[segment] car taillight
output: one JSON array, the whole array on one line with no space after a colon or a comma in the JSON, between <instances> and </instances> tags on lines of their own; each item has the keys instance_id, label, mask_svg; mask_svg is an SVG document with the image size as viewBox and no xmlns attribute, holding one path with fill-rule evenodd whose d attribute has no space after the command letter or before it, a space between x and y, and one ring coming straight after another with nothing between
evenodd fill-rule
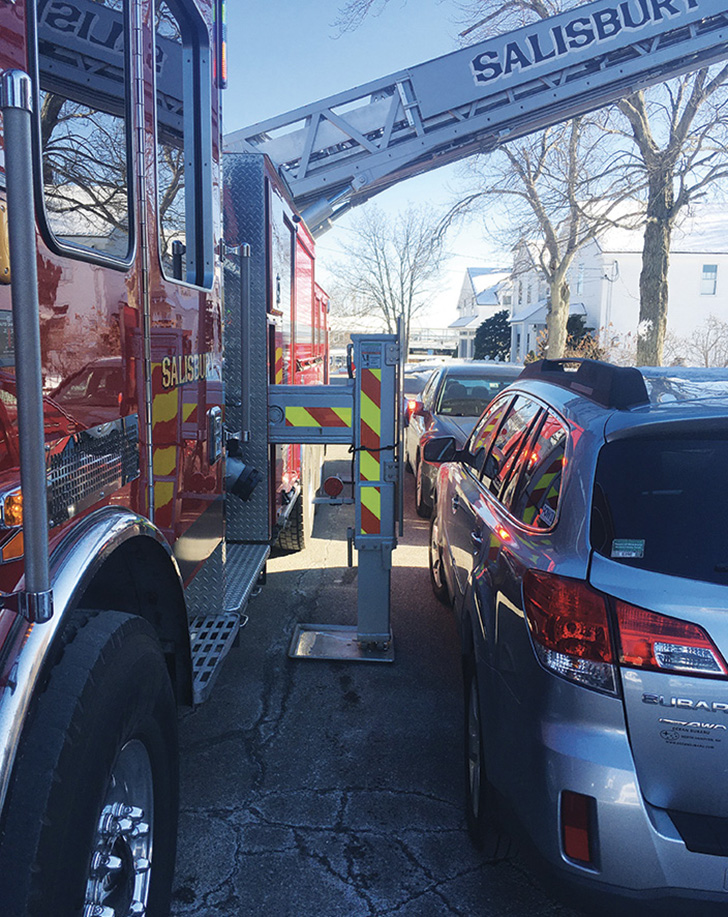
<instances>
[{"instance_id":1,"label":"car taillight","mask_svg":"<svg viewBox=\"0 0 728 917\"><path fill-rule=\"evenodd\" d=\"M609 630L608 611L605 597L582 581L530 569L525 575L523 586L525 612L538 657L544 666L562 676L589 687L614 693L616 689L613 651Z\"/></svg>"},{"instance_id":2,"label":"car taillight","mask_svg":"<svg viewBox=\"0 0 728 917\"><path fill-rule=\"evenodd\" d=\"M619 662L626 666L672 672L728 677L728 668L721 654L705 631L696 624L655 613L618 600L615 604L620 645Z\"/></svg>"}]
</instances>

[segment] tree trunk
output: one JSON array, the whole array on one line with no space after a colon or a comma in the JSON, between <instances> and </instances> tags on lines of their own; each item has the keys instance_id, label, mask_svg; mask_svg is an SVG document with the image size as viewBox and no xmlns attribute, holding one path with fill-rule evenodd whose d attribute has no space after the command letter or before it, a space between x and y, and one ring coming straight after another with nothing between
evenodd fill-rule
<instances>
[{"instance_id":1,"label":"tree trunk","mask_svg":"<svg viewBox=\"0 0 728 917\"><path fill-rule=\"evenodd\" d=\"M671 233L674 216L673 212L674 198L672 183L672 170L664 168L650 181L646 217L646 226L644 240L642 266L640 277L640 308L637 341L637 365L658 366L662 364L668 309L668 271Z\"/></svg>"},{"instance_id":2,"label":"tree trunk","mask_svg":"<svg viewBox=\"0 0 728 917\"><path fill-rule=\"evenodd\" d=\"M569 313L570 291L566 277L566 268L562 265L553 274L550 286L550 303L547 318L547 332L548 336L546 350L546 359L559 359L563 357L566 349L567 325Z\"/></svg>"}]
</instances>

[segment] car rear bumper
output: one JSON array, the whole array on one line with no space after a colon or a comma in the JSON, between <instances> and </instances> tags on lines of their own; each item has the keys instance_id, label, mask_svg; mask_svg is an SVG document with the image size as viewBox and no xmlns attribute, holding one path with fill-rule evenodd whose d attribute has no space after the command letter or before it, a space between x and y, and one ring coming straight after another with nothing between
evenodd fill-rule
<instances>
[{"instance_id":1,"label":"car rear bumper","mask_svg":"<svg viewBox=\"0 0 728 917\"><path fill-rule=\"evenodd\" d=\"M559 722L550 717L541 721L540 765L535 769L539 777L520 798L517 814L531 841L560 879L588 888L637 900L670 898L722 902L728 909L728 858L689 851L667 811L650 806L641 795L626 731L579 723ZM564 790L592 797L594 817L591 822L593 861L587 865L569 858L565 853L561 835L561 803Z\"/></svg>"}]
</instances>

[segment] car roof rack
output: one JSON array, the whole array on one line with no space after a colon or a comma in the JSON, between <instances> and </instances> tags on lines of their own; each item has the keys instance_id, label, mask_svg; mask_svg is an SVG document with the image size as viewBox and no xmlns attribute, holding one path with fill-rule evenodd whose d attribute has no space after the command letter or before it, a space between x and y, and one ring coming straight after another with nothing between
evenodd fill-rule
<instances>
[{"instance_id":1,"label":"car roof rack","mask_svg":"<svg viewBox=\"0 0 728 917\"><path fill-rule=\"evenodd\" d=\"M567 358L556 360L543 359L526 365L518 379L533 379L552 383L575 392L605 407L622 410L649 403L649 397L643 376L638 369L631 367L623 367L600 361L586 359Z\"/></svg>"}]
</instances>

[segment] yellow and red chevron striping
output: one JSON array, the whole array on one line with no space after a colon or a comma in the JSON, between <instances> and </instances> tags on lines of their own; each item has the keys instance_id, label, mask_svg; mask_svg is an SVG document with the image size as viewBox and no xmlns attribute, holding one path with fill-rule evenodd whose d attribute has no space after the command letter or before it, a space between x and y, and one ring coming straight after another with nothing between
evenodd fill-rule
<instances>
[{"instance_id":1,"label":"yellow and red chevron striping","mask_svg":"<svg viewBox=\"0 0 728 917\"><path fill-rule=\"evenodd\" d=\"M380 455L379 451L381 447L381 370L371 369L363 369L361 373L360 426L360 480L372 481L379 480L381 476Z\"/></svg>"},{"instance_id":2,"label":"yellow and red chevron striping","mask_svg":"<svg viewBox=\"0 0 728 917\"><path fill-rule=\"evenodd\" d=\"M347 412L343 410L339 413L330 407L310 407L305 409L300 408L286 409L286 426L310 426L333 427L351 427L350 411L348 411L349 418L347 421Z\"/></svg>"},{"instance_id":3,"label":"yellow and red chevron striping","mask_svg":"<svg viewBox=\"0 0 728 917\"><path fill-rule=\"evenodd\" d=\"M361 535L377 535L381 534L381 491L379 487L360 487L361 503Z\"/></svg>"}]
</instances>

